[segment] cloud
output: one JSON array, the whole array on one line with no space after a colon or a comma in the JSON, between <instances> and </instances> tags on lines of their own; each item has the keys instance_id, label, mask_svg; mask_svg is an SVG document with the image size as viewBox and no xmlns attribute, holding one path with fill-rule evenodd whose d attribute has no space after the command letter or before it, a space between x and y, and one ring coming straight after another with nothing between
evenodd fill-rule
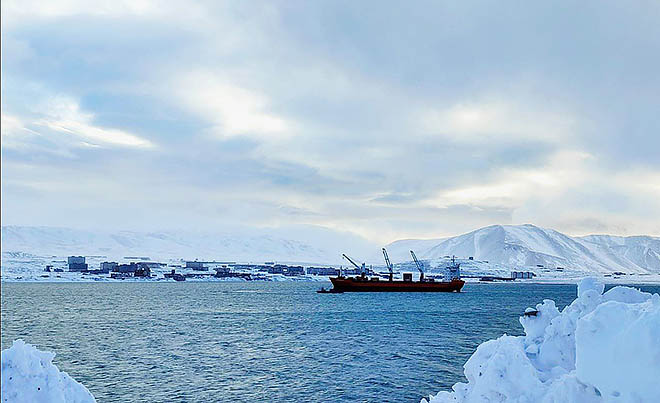
<instances>
[{"instance_id":1,"label":"cloud","mask_svg":"<svg viewBox=\"0 0 660 403\"><path fill-rule=\"evenodd\" d=\"M293 127L292 123L271 111L272 106L267 96L256 91L240 87L210 72L204 71L186 74L174 83L174 95L177 101L181 101L184 107L213 125L212 131L220 137L251 136L263 139L271 139L292 134Z\"/></svg>"},{"instance_id":2,"label":"cloud","mask_svg":"<svg viewBox=\"0 0 660 403\"><path fill-rule=\"evenodd\" d=\"M567 20L554 5L535 3L519 7L477 3L418 3L405 9L390 3L195 2L52 2L3 2L2 158L3 216L17 223L38 219L52 225L100 223L150 226L165 222L181 227L240 224L257 226L316 225L357 233L384 242L403 237L441 237L495 223L527 222L580 232L608 228L623 232L659 232L657 199L660 167L657 107L660 103L658 6L639 3L623 9L610 1L595 6L575 2ZM66 195L67 203L42 205L42 199L61 200ZM493 17L493 6L503 11Z\"/></svg>"},{"instance_id":3,"label":"cloud","mask_svg":"<svg viewBox=\"0 0 660 403\"><path fill-rule=\"evenodd\" d=\"M157 10L157 3L148 0L114 1L109 1L103 0L92 3L82 0L64 0L45 2L30 0L8 0L3 3L3 16L2 20L3 24L7 23L11 29L11 27L27 20L38 19L43 20L78 15L105 16L111 16L142 15L148 12Z\"/></svg>"},{"instance_id":4,"label":"cloud","mask_svg":"<svg viewBox=\"0 0 660 403\"><path fill-rule=\"evenodd\" d=\"M55 97L49 101L49 107L45 112L46 116L35 121L34 125L48 128L57 132L63 133L85 139L84 145L99 145L93 143L100 143L106 145L126 147L145 148L150 148L154 146L151 142L136 135L122 130L100 127L94 124L94 114L82 111L78 103L69 98L63 97Z\"/></svg>"},{"instance_id":5,"label":"cloud","mask_svg":"<svg viewBox=\"0 0 660 403\"><path fill-rule=\"evenodd\" d=\"M541 195L548 197L567 188L578 187L583 185L593 179L588 163L593 160L593 156L585 152L569 150L562 150L554 154L541 166L533 168L501 168L497 174L486 183L462 186L440 191L436 197L428 200L430 204L444 206L459 204L464 204L482 206L503 206L520 207L531 198Z\"/></svg>"},{"instance_id":6,"label":"cloud","mask_svg":"<svg viewBox=\"0 0 660 403\"><path fill-rule=\"evenodd\" d=\"M486 99L475 101L459 102L447 108L423 110L419 119L423 130L431 135L438 135L454 141L473 143L513 142L522 140L529 141L534 140L553 143L564 141L571 135L578 131L576 118L566 111L557 112L547 107L540 107L533 102L521 102L508 98L494 99Z\"/></svg>"},{"instance_id":7,"label":"cloud","mask_svg":"<svg viewBox=\"0 0 660 403\"><path fill-rule=\"evenodd\" d=\"M16 134L25 129L23 124L19 118L3 113L1 115L1 132L4 140L4 136L8 137Z\"/></svg>"}]
</instances>

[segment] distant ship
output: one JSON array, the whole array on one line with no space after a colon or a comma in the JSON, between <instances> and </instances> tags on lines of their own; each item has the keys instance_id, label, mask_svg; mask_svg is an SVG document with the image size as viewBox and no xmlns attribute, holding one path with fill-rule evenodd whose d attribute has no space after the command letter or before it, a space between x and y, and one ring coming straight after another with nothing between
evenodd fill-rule
<instances>
[{"instance_id":1,"label":"distant ship","mask_svg":"<svg viewBox=\"0 0 660 403\"><path fill-rule=\"evenodd\" d=\"M452 264L446 267L445 278L449 281L438 281L434 279L429 279L424 277L424 272L421 264L417 259L413 251L410 251L414 261L420 273L420 279L414 282L412 278L412 273L403 273L403 280L393 280L393 266L390 261L385 248L382 249L389 272L389 278L383 281L378 277L367 277L365 265L359 266L349 257L344 254L343 256L357 268L362 273L358 276L352 277L345 277L341 275L329 278L333 285L332 290L325 290L319 291L325 293L362 292L460 292L465 283L460 277L460 264L456 263L454 258L452 258Z\"/></svg>"}]
</instances>

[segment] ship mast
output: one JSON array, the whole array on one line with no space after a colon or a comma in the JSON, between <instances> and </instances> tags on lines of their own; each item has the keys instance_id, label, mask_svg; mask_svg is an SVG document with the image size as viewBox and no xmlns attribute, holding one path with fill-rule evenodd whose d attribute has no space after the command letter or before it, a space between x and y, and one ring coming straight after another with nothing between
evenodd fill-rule
<instances>
[{"instance_id":1,"label":"ship mast","mask_svg":"<svg viewBox=\"0 0 660 403\"><path fill-rule=\"evenodd\" d=\"M416 266L420 273L420 282L424 280L424 273L422 267L422 265L418 260L414 252L415 251L410 250L411 255Z\"/></svg>"},{"instance_id":2,"label":"ship mast","mask_svg":"<svg viewBox=\"0 0 660 403\"><path fill-rule=\"evenodd\" d=\"M382 248L382 251L385 259L386 265L389 271L389 281L393 281L393 266L391 263L386 250L385 248Z\"/></svg>"},{"instance_id":3,"label":"ship mast","mask_svg":"<svg viewBox=\"0 0 660 403\"><path fill-rule=\"evenodd\" d=\"M364 263L363 263L361 268L355 261L345 254L342 254L342 256L346 259L358 269L363 277L365 274L366 268Z\"/></svg>"}]
</instances>

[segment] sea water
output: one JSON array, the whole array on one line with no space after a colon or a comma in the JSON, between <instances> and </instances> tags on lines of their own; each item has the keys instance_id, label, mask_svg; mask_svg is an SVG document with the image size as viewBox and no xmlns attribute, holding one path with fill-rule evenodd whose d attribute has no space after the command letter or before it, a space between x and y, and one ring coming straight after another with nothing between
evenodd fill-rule
<instances>
[{"instance_id":1,"label":"sea water","mask_svg":"<svg viewBox=\"0 0 660 403\"><path fill-rule=\"evenodd\" d=\"M267 282L146 282L142 283L2 283L2 349L7 348L15 338L22 338L40 349L56 352L55 364L87 387L100 402L129 401L134 402L299 401L369 401L414 402L463 380L462 366L480 343L504 334L517 335L523 333L518 318L525 309L547 298L555 300L561 309L576 297L576 287L571 285L505 284L467 284L462 293L370 293L316 294L316 289L330 284L302 282L271 283ZM660 287L641 287L646 291L659 292Z\"/></svg>"}]
</instances>

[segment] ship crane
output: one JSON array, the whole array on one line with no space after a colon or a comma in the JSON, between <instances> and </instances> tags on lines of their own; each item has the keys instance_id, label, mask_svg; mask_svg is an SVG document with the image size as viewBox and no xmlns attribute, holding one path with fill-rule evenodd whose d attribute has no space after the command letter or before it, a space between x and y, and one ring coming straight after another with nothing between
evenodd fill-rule
<instances>
[{"instance_id":1,"label":"ship crane","mask_svg":"<svg viewBox=\"0 0 660 403\"><path fill-rule=\"evenodd\" d=\"M417 258L414 252L414 251L411 250L410 252L414 262L416 266L420 273L420 282L424 281L424 276L423 267L421 263Z\"/></svg>"},{"instance_id":2,"label":"ship crane","mask_svg":"<svg viewBox=\"0 0 660 403\"><path fill-rule=\"evenodd\" d=\"M387 267L389 271L389 281L393 281L393 267L392 263L391 263L386 250L385 248L382 248L382 250L386 264Z\"/></svg>"},{"instance_id":3,"label":"ship crane","mask_svg":"<svg viewBox=\"0 0 660 403\"><path fill-rule=\"evenodd\" d=\"M348 256L346 254L342 254L342 256L346 259L357 268L360 272L363 277L366 273L366 268L364 262L361 267L352 259Z\"/></svg>"}]
</instances>

